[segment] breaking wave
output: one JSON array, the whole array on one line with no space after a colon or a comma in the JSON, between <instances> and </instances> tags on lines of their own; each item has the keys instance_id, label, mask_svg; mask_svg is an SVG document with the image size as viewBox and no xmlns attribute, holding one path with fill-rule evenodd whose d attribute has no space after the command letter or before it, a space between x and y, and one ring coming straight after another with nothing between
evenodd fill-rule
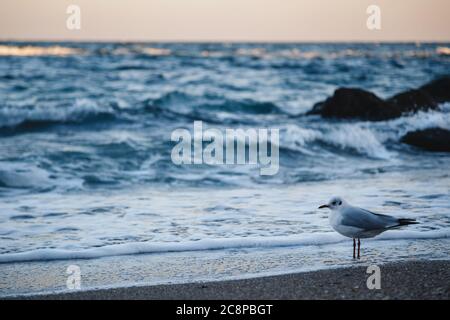
<instances>
[{"instance_id":1,"label":"breaking wave","mask_svg":"<svg viewBox=\"0 0 450 320\"><path fill-rule=\"evenodd\" d=\"M283 114L284 112L274 102L262 102L249 99L235 100L227 99L227 98L215 95L209 95L197 96L178 91L174 91L166 94L156 100L152 101L152 105L176 110L188 112L197 110L202 111L211 111L236 113L263 114L268 114L272 113L277 114Z\"/></svg>"},{"instance_id":2,"label":"breaking wave","mask_svg":"<svg viewBox=\"0 0 450 320\"><path fill-rule=\"evenodd\" d=\"M125 243L100 247L95 247L82 250L46 249L37 249L32 251L16 253L8 253L0 255L0 263L6 263L32 261L65 260L80 259L89 259L112 256L174 252L181 252L213 250L249 248L266 248L296 246L307 246L332 244L348 240L347 238L335 233L323 232L321 233L313 233L300 236L258 237L234 238L212 239L204 239L196 241L174 242L161 242L157 243L143 242L137 242ZM450 238L450 233L448 230L428 231L411 231L403 230L384 234L376 239L381 240L420 239L433 239Z\"/></svg>"},{"instance_id":3,"label":"breaking wave","mask_svg":"<svg viewBox=\"0 0 450 320\"><path fill-rule=\"evenodd\" d=\"M83 53L83 50L75 48L59 46L37 46L27 45L23 46L5 45L0 45L0 56L20 56L24 57L35 56L63 56L78 55Z\"/></svg>"},{"instance_id":4,"label":"breaking wave","mask_svg":"<svg viewBox=\"0 0 450 320\"><path fill-rule=\"evenodd\" d=\"M101 107L93 101L88 99L78 99L71 107L51 107L43 105L37 106L21 107L7 106L0 108L0 130L7 131L25 131L42 129L55 124L77 123L99 119L114 118L114 109L107 107Z\"/></svg>"},{"instance_id":5,"label":"breaking wave","mask_svg":"<svg viewBox=\"0 0 450 320\"><path fill-rule=\"evenodd\" d=\"M305 128L298 125L289 125L284 128L286 133L284 142L286 147L292 149L307 153L307 147L319 142L336 147L342 150L348 150L377 159L390 159L395 157L395 153L387 149L390 142L398 142L402 136L411 131L420 130L437 127L450 130L450 104L441 104L440 110L424 112L419 112L415 114L407 115L397 119L380 122L356 122L348 123L334 122L324 123L312 128Z\"/></svg>"}]
</instances>

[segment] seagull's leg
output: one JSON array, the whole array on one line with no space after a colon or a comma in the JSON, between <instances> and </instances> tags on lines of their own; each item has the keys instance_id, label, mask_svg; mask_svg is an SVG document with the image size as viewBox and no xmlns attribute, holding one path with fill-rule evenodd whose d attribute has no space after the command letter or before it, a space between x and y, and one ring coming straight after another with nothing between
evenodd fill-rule
<instances>
[{"instance_id":1,"label":"seagull's leg","mask_svg":"<svg viewBox=\"0 0 450 320\"><path fill-rule=\"evenodd\" d=\"M360 238L358 238L358 255L357 256L359 260L360 257Z\"/></svg>"},{"instance_id":2,"label":"seagull's leg","mask_svg":"<svg viewBox=\"0 0 450 320\"><path fill-rule=\"evenodd\" d=\"M356 255L355 254L356 245L356 241L354 237L353 240L353 258L354 260Z\"/></svg>"}]
</instances>

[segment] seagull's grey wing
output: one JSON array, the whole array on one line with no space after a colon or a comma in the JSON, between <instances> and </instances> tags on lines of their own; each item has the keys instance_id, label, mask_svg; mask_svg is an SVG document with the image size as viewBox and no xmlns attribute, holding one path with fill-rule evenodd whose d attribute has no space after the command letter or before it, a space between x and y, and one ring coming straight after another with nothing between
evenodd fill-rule
<instances>
[{"instance_id":1,"label":"seagull's grey wing","mask_svg":"<svg viewBox=\"0 0 450 320\"><path fill-rule=\"evenodd\" d=\"M354 227L366 230L376 230L388 228L398 225L398 220L394 217L386 215L378 214L371 212L367 210L355 207L349 207L342 210L342 218L341 223L342 225Z\"/></svg>"}]
</instances>

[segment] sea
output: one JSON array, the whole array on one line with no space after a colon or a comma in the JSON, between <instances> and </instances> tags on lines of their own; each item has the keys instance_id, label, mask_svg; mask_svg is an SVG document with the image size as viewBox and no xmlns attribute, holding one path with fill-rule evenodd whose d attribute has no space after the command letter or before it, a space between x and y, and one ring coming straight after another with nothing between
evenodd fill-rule
<instances>
[{"instance_id":1,"label":"sea","mask_svg":"<svg viewBox=\"0 0 450 320\"><path fill-rule=\"evenodd\" d=\"M72 265L80 269L82 289L233 279L306 271L345 266L415 260L450 259L450 154L424 151L400 142L400 138L409 131L435 127L450 129L450 104L441 104L437 110L406 115L393 120L373 122L353 120L325 119L317 115L305 115L314 104L327 98L340 86L367 89L383 99L450 73L450 43L206 43L0 42L0 296L24 295L72 290L67 282ZM177 129L193 130L194 121L202 121L204 128L227 129L279 129L279 171L273 175L261 175L259 164L175 164L170 156L175 145L170 136ZM352 260L352 241L334 232L328 223L328 211L317 209L333 196L341 196L350 203L376 212L418 220L419 224L386 232L375 238L362 241L362 259Z\"/></svg>"}]
</instances>

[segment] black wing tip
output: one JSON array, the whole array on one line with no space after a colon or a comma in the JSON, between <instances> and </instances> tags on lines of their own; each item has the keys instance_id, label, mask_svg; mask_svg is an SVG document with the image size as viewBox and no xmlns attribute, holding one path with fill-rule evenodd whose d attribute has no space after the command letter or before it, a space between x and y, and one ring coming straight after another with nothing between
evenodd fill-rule
<instances>
[{"instance_id":1,"label":"black wing tip","mask_svg":"<svg viewBox=\"0 0 450 320\"><path fill-rule=\"evenodd\" d=\"M406 219L398 219L399 226L414 224L419 224L419 222L418 222L414 219L410 219L404 218Z\"/></svg>"}]
</instances>

